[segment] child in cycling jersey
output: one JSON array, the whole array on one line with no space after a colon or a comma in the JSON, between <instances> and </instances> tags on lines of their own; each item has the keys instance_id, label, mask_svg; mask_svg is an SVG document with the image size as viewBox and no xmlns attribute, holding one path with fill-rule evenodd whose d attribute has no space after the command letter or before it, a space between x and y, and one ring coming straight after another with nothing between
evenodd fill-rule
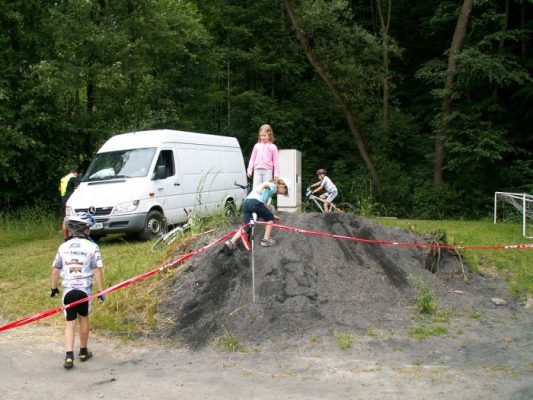
<instances>
[{"instance_id":1,"label":"child in cycling jersey","mask_svg":"<svg viewBox=\"0 0 533 400\"><path fill-rule=\"evenodd\" d=\"M246 198L243 205L244 224L248 224L253 218L253 214L256 213L258 218L262 218L268 223L266 226L264 236L260 244L263 247L274 246L275 240L270 237L273 227L272 225L275 220L281 221L281 217L275 216L265 204L266 204L273 194L279 194L288 196L291 184L290 180L283 178L279 178L257 185ZM236 249L236 243L241 237L241 229L231 239L225 242L225 246L232 251ZM248 226L243 229L248 233L251 231L251 227Z\"/></svg>"},{"instance_id":2,"label":"child in cycling jersey","mask_svg":"<svg viewBox=\"0 0 533 400\"><path fill-rule=\"evenodd\" d=\"M62 277L62 289L63 293L62 300L65 306L81 300L86 299L92 295L92 288L95 280L100 293L103 289L103 264L98 245L90 240L88 236L90 229L97 221L86 211L65 217L65 225L73 237L68 241L63 243L59 248L53 263L50 297L54 298L60 293L58 285L59 278ZM91 310L91 300L87 300L64 310L66 319L65 338L66 354L63 368L71 369L74 364L74 349L76 324L79 319L79 335L80 347L79 358L81 362L85 362L92 357L92 352L87 349L89 334L89 314ZM98 297L102 304L106 298L103 294Z\"/></svg>"},{"instance_id":3,"label":"child in cycling jersey","mask_svg":"<svg viewBox=\"0 0 533 400\"><path fill-rule=\"evenodd\" d=\"M310 186L311 188L318 187L311 193L316 193L322 190L326 191L319 197L325 200L324 207L324 212L329 212L329 206L337 196L338 192L337 188L333 182L326 175L327 171L324 169L320 169L315 173L320 181Z\"/></svg>"}]
</instances>

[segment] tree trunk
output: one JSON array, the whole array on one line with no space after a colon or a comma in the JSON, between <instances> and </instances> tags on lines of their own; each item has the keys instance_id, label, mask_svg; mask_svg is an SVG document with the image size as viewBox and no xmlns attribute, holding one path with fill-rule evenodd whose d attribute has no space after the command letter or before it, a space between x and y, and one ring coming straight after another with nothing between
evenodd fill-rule
<instances>
[{"instance_id":1,"label":"tree trunk","mask_svg":"<svg viewBox=\"0 0 533 400\"><path fill-rule=\"evenodd\" d=\"M434 186L440 186L443 182L443 171L445 151L444 148L447 132L448 125L446 120L452 109L451 91L455 82L455 73L458 63L455 57L456 53L460 51L464 39L466 35L467 28L473 5L473 0L464 0L454 33L448 59L447 76L445 84L445 95L443 101L440 124L437 130L435 141L433 180Z\"/></svg>"},{"instance_id":2,"label":"tree trunk","mask_svg":"<svg viewBox=\"0 0 533 400\"><path fill-rule=\"evenodd\" d=\"M504 22L501 32L503 33L507 32L508 26L510 7L510 0L505 0L505 7L504 13L505 17ZM492 99L494 106L497 102L498 96L498 85L496 82L492 82ZM502 58L503 54L505 44L505 40L503 34L499 41L498 50L498 56ZM488 113L488 122L491 127L494 122L495 117L493 109L490 109Z\"/></svg>"},{"instance_id":3,"label":"tree trunk","mask_svg":"<svg viewBox=\"0 0 533 400\"><path fill-rule=\"evenodd\" d=\"M390 28L391 16L392 4L392 0L388 0L388 6L387 19L386 24L384 19L382 9L381 0L376 0L377 3L378 13L380 20L382 37L384 77L383 78L383 122L388 125L389 107L389 92L390 88L389 79L389 66L388 37L388 33Z\"/></svg>"},{"instance_id":4,"label":"tree trunk","mask_svg":"<svg viewBox=\"0 0 533 400\"><path fill-rule=\"evenodd\" d=\"M381 195L381 185L377 171L374 166L370 156L367 151L359 128L356 124L348 103L342 96L333 80L328 76L321 65L316 59L312 50L298 22L295 17L289 0L283 0L286 9L298 37L303 47L307 57L311 64L330 90L338 104L347 122L351 132L354 138L361 156L370 174L378 195Z\"/></svg>"}]
</instances>

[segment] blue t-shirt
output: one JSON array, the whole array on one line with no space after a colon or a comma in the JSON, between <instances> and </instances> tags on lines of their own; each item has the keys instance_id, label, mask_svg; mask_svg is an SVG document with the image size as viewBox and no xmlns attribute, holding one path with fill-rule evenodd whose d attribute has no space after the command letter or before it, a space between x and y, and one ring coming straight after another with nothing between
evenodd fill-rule
<instances>
[{"instance_id":1,"label":"blue t-shirt","mask_svg":"<svg viewBox=\"0 0 533 400\"><path fill-rule=\"evenodd\" d=\"M277 190L277 186L273 183L269 182L269 186L271 186L267 189L262 189L261 194L258 194L259 185L254 188L247 197L246 199L255 199L261 201L262 203L266 203L272 196Z\"/></svg>"}]
</instances>

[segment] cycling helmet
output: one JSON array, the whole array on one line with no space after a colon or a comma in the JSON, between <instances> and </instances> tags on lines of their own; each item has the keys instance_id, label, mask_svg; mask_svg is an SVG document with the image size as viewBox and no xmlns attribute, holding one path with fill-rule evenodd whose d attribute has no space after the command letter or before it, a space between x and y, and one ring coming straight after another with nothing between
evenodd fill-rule
<instances>
[{"instance_id":1,"label":"cycling helmet","mask_svg":"<svg viewBox=\"0 0 533 400\"><path fill-rule=\"evenodd\" d=\"M292 189L292 181L290 179L286 178L280 178L280 182L281 180L285 185L287 188L287 194L286 192L285 196L289 196L290 193Z\"/></svg>"},{"instance_id":2,"label":"cycling helmet","mask_svg":"<svg viewBox=\"0 0 533 400\"><path fill-rule=\"evenodd\" d=\"M317 176L321 174L327 174L327 170L325 169L318 169L316 173Z\"/></svg>"},{"instance_id":3,"label":"cycling helmet","mask_svg":"<svg viewBox=\"0 0 533 400\"><path fill-rule=\"evenodd\" d=\"M93 216L86 212L78 212L73 215L65 217L65 224L68 230L74 233L83 233L87 229L94 225L96 221Z\"/></svg>"}]
</instances>

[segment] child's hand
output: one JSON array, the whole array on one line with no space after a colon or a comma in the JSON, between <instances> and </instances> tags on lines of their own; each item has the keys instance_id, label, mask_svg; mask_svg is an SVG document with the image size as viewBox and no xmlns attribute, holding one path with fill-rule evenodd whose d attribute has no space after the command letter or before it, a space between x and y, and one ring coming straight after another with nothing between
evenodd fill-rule
<instances>
[{"instance_id":1,"label":"child's hand","mask_svg":"<svg viewBox=\"0 0 533 400\"><path fill-rule=\"evenodd\" d=\"M252 178L252 174L247 174L248 179L249 178Z\"/></svg>"},{"instance_id":2,"label":"child's hand","mask_svg":"<svg viewBox=\"0 0 533 400\"><path fill-rule=\"evenodd\" d=\"M274 219L278 221L282 221L282 219L278 216L274 215Z\"/></svg>"}]
</instances>

